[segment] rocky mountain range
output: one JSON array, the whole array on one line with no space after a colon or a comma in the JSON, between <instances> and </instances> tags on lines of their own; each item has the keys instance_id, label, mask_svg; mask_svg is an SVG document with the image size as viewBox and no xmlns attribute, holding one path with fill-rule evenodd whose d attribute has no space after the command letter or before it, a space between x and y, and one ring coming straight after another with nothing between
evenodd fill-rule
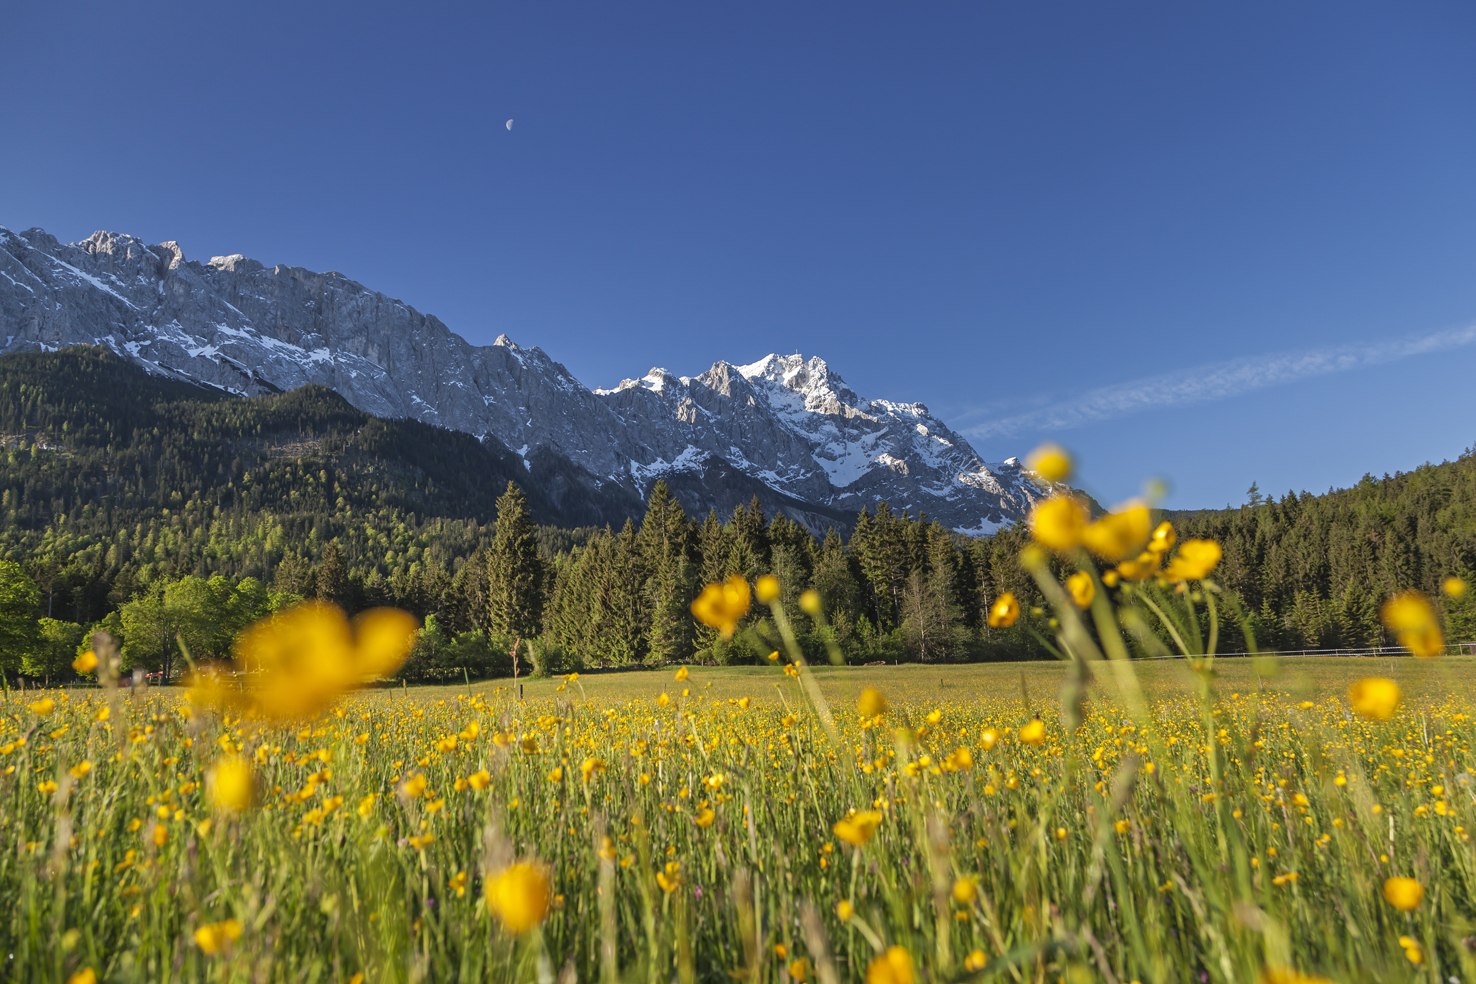
<instances>
[{"instance_id":1,"label":"rocky mountain range","mask_svg":"<svg viewBox=\"0 0 1476 984\"><path fill-rule=\"evenodd\" d=\"M80 344L102 345L155 373L250 396L320 383L373 416L413 419L465 432L510 450L553 500L592 497L638 504L655 480L664 479L688 511L723 513L756 495L770 512L781 511L815 529L848 523L862 507L886 500L894 509L927 514L960 533L984 534L1020 518L1042 489L1016 459L987 465L966 441L918 404L860 397L820 358L772 355L743 366L720 361L698 376L676 376L658 368L607 389L590 389L537 347L522 347L503 335L490 346L472 345L436 318L338 274L263 264L237 254L190 261L174 241L150 246L131 236L103 231L68 245L38 228L16 233L0 227L0 351L49 351Z\"/></svg>"}]
</instances>

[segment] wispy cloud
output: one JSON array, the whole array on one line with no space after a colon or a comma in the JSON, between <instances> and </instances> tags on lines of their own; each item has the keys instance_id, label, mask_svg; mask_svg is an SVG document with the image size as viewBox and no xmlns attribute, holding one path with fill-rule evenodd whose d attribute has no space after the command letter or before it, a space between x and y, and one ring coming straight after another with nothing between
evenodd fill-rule
<instances>
[{"instance_id":1,"label":"wispy cloud","mask_svg":"<svg viewBox=\"0 0 1476 984\"><path fill-rule=\"evenodd\" d=\"M1416 356L1438 353L1476 345L1476 325L1373 343L1251 356L1179 370L1106 386L1048 403L994 416L990 407L965 413L960 430L973 439L1056 432L1146 411L1210 402L1302 380L1392 363Z\"/></svg>"}]
</instances>

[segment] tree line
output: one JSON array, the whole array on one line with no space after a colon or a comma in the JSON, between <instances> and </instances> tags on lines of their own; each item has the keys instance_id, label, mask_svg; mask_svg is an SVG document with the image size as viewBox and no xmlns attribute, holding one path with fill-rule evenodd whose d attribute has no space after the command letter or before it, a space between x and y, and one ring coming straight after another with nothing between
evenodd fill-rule
<instances>
[{"instance_id":1,"label":"tree line","mask_svg":"<svg viewBox=\"0 0 1476 984\"><path fill-rule=\"evenodd\" d=\"M426 554L384 576L328 540L313 559L287 553L268 578L188 575L155 578L88 623L41 615L65 570L45 558L0 563L0 666L32 676L65 677L71 658L93 630L105 629L121 640L128 667L170 672L183 650L198 659L225 658L234 634L251 621L303 598L321 598L354 610L381 604L403 607L424 619L424 630L404 674L414 680L509 674L516 651L526 669L544 673L696 661L723 663L756 660L770 643L749 633L727 642L692 618L688 606L702 585L736 575L776 574L803 645L818 659L832 642L853 662L1038 658L1046 653L1024 626L991 630L985 617L991 599L1012 590L1028 608L1043 603L1015 563L1027 536L1019 526L982 540L964 538L922 518L895 513L884 503L860 513L848 537L832 529L820 538L785 516L766 517L755 500L722 519L711 512L699 522L688 516L663 483L653 486L642 522L580 531L557 531L535 524L520 486L507 483L485 537L449 564ZM1278 500L1251 499L1241 508L1174 515L1182 536L1212 536L1226 548L1216 577L1239 598L1262 648L1328 648L1385 644L1377 610L1382 598L1411 585L1439 597L1439 582L1452 574L1471 580L1476 567L1476 454L1322 496L1288 495ZM1476 640L1476 605L1468 598L1443 600L1448 629L1456 641ZM820 592L825 614L814 621L801 613L796 597L808 587Z\"/></svg>"}]
</instances>

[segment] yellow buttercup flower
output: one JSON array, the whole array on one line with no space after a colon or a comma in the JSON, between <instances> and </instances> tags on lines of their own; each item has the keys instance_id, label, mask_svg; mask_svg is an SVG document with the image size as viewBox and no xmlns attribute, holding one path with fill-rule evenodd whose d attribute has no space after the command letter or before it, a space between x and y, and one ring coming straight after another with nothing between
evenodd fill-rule
<instances>
[{"instance_id":1,"label":"yellow buttercup flower","mask_svg":"<svg viewBox=\"0 0 1476 984\"><path fill-rule=\"evenodd\" d=\"M1386 879L1383 886L1383 895L1388 904L1403 912L1411 912L1419 906L1424 896L1424 889L1421 883L1413 878L1396 876Z\"/></svg>"},{"instance_id":2,"label":"yellow buttercup flower","mask_svg":"<svg viewBox=\"0 0 1476 984\"><path fill-rule=\"evenodd\" d=\"M754 584L754 596L760 604L771 604L779 599L781 592L780 580L770 573L759 577Z\"/></svg>"},{"instance_id":3,"label":"yellow buttercup flower","mask_svg":"<svg viewBox=\"0 0 1476 984\"><path fill-rule=\"evenodd\" d=\"M1455 599L1462 598L1466 593L1468 589L1468 585L1462 578L1455 576L1449 576L1442 581L1442 591L1448 598Z\"/></svg>"},{"instance_id":4,"label":"yellow buttercup flower","mask_svg":"<svg viewBox=\"0 0 1476 984\"><path fill-rule=\"evenodd\" d=\"M419 626L415 618L407 612L392 608L374 608L356 615L351 621L355 650L355 686L370 683L393 674L403 665L413 647Z\"/></svg>"},{"instance_id":5,"label":"yellow buttercup flower","mask_svg":"<svg viewBox=\"0 0 1476 984\"><path fill-rule=\"evenodd\" d=\"M658 870L655 875L656 881L665 894L672 894L681 884L681 864L674 861L666 864L662 870Z\"/></svg>"},{"instance_id":6,"label":"yellow buttercup flower","mask_svg":"<svg viewBox=\"0 0 1476 984\"><path fill-rule=\"evenodd\" d=\"M1083 532L1088 527L1089 514L1086 506L1079 497L1071 494L1058 494L1036 503L1032 509L1028 521L1030 532L1034 540L1046 548L1060 552L1066 552L1074 549L1082 542Z\"/></svg>"},{"instance_id":7,"label":"yellow buttercup flower","mask_svg":"<svg viewBox=\"0 0 1476 984\"><path fill-rule=\"evenodd\" d=\"M1153 552L1160 553L1166 552L1173 547L1177 539L1177 534L1171 522L1165 519L1155 527L1148 542L1147 549Z\"/></svg>"},{"instance_id":8,"label":"yellow buttercup flower","mask_svg":"<svg viewBox=\"0 0 1476 984\"><path fill-rule=\"evenodd\" d=\"M843 922L847 922L855 915L855 907L853 903L848 900L843 899L838 902L836 906L836 914L839 920Z\"/></svg>"},{"instance_id":9,"label":"yellow buttercup flower","mask_svg":"<svg viewBox=\"0 0 1476 984\"><path fill-rule=\"evenodd\" d=\"M212 956L226 952L240 939L243 929L241 923L234 919L227 919L220 922L203 925L196 929L193 935L194 942L205 955Z\"/></svg>"},{"instance_id":10,"label":"yellow buttercup flower","mask_svg":"<svg viewBox=\"0 0 1476 984\"><path fill-rule=\"evenodd\" d=\"M739 621L748 613L751 605L751 592L747 581L742 576L734 575L721 584L708 584L691 606L692 614L705 625L717 630L724 639L731 638Z\"/></svg>"},{"instance_id":11,"label":"yellow buttercup flower","mask_svg":"<svg viewBox=\"0 0 1476 984\"><path fill-rule=\"evenodd\" d=\"M1018 736L1020 741L1025 744L1036 746L1043 744L1046 736L1046 724L1039 718L1034 718L1020 729Z\"/></svg>"},{"instance_id":12,"label":"yellow buttercup flower","mask_svg":"<svg viewBox=\"0 0 1476 984\"><path fill-rule=\"evenodd\" d=\"M901 946L892 946L871 961L866 972L866 984L916 984L917 977L914 962L910 953Z\"/></svg>"},{"instance_id":13,"label":"yellow buttercup flower","mask_svg":"<svg viewBox=\"0 0 1476 984\"><path fill-rule=\"evenodd\" d=\"M1418 657L1430 658L1441 655L1445 648L1445 641L1434 607L1426 596L1416 591L1406 591L1392 597L1382 606L1381 615L1384 626L1394 633L1399 644Z\"/></svg>"},{"instance_id":14,"label":"yellow buttercup flower","mask_svg":"<svg viewBox=\"0 0 1476 984\"><path fill-rule=\"evenodd\" d=\"M689 679L690 673L687 667L683 666L677 670L674 676L675 681L679 682L683 682Z\"/></svg>"},{"instance_id":15,"label":"yellow buttercup flower","mask_svg":"<svg viewBox=\"0 0 1476 984\"><path fill-rule=\"evenodd\" d=\"M1321 976L1307 974L1288 967L1273 966L1264 969L1259 980L1259 984L1335 984L1331 979Z\"/></svg>"},{"instance_id":16,"label":"yellow buttercup flower","mask_svg":"<svg viewBox=\"0 0 1476 984\"><path fill-rule=\"evenodd\" d=\"M193 675L188 696L192 704L276 722L313 718L327 710L341 695L397 671L414 645L417 623L406 611L383 608L366 611L349 620L338 606L324 602L311 601L289 608L249 626L235 641L234 654L243 685L237 686L220 671L206 670Z\"/></svg>"},{"instance_id":17,"label":"yellow buttercup flower","mask_svg":"<svg viewBox=\"0 0 1476 984\"><path fill-rule=\"evenodd\" d=\"M859 696L857 705L858 713L864 718L873 718L886 712L888 706L884 696L877 688L868 687L863 689Z\"/></svg>"},{"instance_id":18,"label":"yellow buttercup flower","mask_svg":"<svg viewBox=\"0 0 1476 984\"><path fill-rule=\"evenodd\" d=\"M1074 467L1071 455L1058 444L1048 443L1037 447L1026 459L1026 468L1033 472L1046 482L1054 483L1065 482L1070 478Z\"/></svg>"},{"instance_id":19,"label":"yellow buttercup flower","mask_svg":"<svg viewBox=\"0 0 1476 984\"><path fill-rule=\"evenodd\" d=\"M993 628L1005 628L1015 624L1020 614L1020 607L1016 598L1012 592L1005 592L998 597L991 606L987 619L987 624Z\"/></svg>"},{"instance_id":20,"label":"yellow buttercup flower","mask_svg":"<svg viewBox=\"0 0 1476 984\"><path fill-rule=\"evenodd\" d=\"M229 754L218 758L207 773L206 781L207 797L215 808L224 812L239 813L248 809L253 802L255 789L254 772L249 760L238 754Z\"/></svg>"},{"instance_id":21,"label":"yellow buttercup flower","mask_svg":"<svg viewBox=\"0 0 1476 984\"><path fill-rule=\"evenodd\" d=\"M813 589L807 589L799 596L799 605L802 611L812 617L820 617L823 608L821 595Z\"/></svg>"},{"instance_id":22,"label":"yellow buttercup flower","mask_svg":"<svg viewBox=\"0 0 1476 984\"><path fill-rule=\"evenodd\" d=\"M1079 571L1066 578L1064 585L1067 593L1076 607L1082 609L1089 608L1095 596L1095 584L1090 574L1085 571Z\"/></svg>"},{"instance_id":23,"label":"yellow buttercup flower","mask_svg":"<svg viewBox=\"0 0 1476 984\"><path fill-rule=\"evenodd\" d=\"M1082 543L1094 554L1108 563L1118 563L1136 555L1144 549L1152 533L1151 514L1147 504L1138 499L1126 504L1088 524L1082 532L1080 538Z\"/></svg>"},{"instance_id":24,"label":"yellow buttercup flower","mask_svg":"<svg viewBox=\"0 0 1476 984\"><path fill-rule=\"evenodd\" d=\"M540 863L532 861L519 861L487 877L484 886L484 896L489 909L507 932L516 935L527 933L541 924L547 916L552 902L550 879L546 868Z\"/></svg>"},{"instance_id":25,"label":"yellow buttercup flower","mask_svg":"<svg viewBox=\"0 0 1476 984\"><path fill-rule=\"evenodd\" d=\"M872 839L883 819L883 814L874 810L855 811L833 824L833 832L841 840L855 847L862 847Z\"/></svg>"},{"instance_id":26,"label":"yellow buttercup flower","mask_svg":"<svg viewBox=\"0 0 1476 984\"><path fill-rule=\"evenodd\" d=\"M55 710L56 704L54 699L48 697L28 704L28 708L31 713L39 717L49 715Z\"/></svg>"},{"instance_id":27,"label":"yellow buttercup flower","mask_svg":"<svg viewBox=\"0 0 1476 984\"><path fill-rule=\"evenodd\" d=\"M98 659L95 652L89 649L78 655L72 663L72 667L77 673L82 674L90 673L96 669L98 665Z\"/></svg>"},{"instance_id":28,"label":"yellow buttercup flower","mask_svg":"<svg viewBox=\"0 0 1476 984\"><path fill-rule=\"evenodd\" d=\"M1108 571L1103 577L1104 584L1109 583L1109 576L1113 579L1120 578L1129 581L1144 581L1159 571L1163 554L1149 551L1144 551L1135 558L1123 561L1112 571Z\"/></svg>"},{"instance_id":29,"label":"yellow buttercup flower","mask_svg":"<svg viewBox=\"0 0 1476 984\"><path fill-rule=\"evenodd\" d=\"M978 892L978 882L976 878L964 877L956 880L952 888L952 896L955 902L960 905L969 905L976 899Z\"/></svg>"},{"instance_id":30,"label":"yellow buttercup flower","mask_svg":"<svg viewBox=\"0 0 1476 984\"><path fill-rule=\"evenodd\" d=\"M1163 572L1164 579L1173 582L1181 582L1191 580L1200 580L1208 576L1222 559L1223 552L1219 543L1206 539L1191 539L1183 542L1176 553Z\"/></svg>"},{"instance_id":31,"label":"yellow buttercup flower","mask_svg":"<svg viewBox=\"0 0 1476 984\"><path fill-rule=\"evenodd\" d=\"M1377 721L1388 721L1393 717L1401 698L1401 692L1398 684L1394 680L1380 677L1366 677L1357 681L1350 686L1348 693L1349 702L1355 712L1366 719Z\"/></svg>"}]
</instances>

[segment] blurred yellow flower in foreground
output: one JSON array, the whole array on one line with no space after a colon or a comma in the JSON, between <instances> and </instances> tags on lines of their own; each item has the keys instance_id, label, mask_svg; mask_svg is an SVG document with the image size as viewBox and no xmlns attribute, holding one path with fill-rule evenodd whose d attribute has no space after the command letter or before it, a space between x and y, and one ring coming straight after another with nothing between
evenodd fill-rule
<instances>
[{"instance_id":1,"label":"blurred yellow flower in foreground","mask_svg":"<svg viewBox=\"0 0 1476 984\"><path fill-rule=\"evenodd\" d=\"M1021 742L1030 745L1037 746L1043 744L1046 736L1046 726L1040 718L1034 718L1020 729L1018 736Z\"/></svg>"},{"instance_id":2,"label":"blurred yellow flower in foreground","mask_svg":"<svg viewBox=\"0 0 1476 984\"><path fill-rule=\"evenodd\" d=\"M234 644L235 666L242 673L239 687L219 670L208 670L193 674L188 698L195 705L277 722L313 718L327 709L343 694L395 672L409 655L418 629L415 618L402 610L386 608L370 609L349 620L338 606L313 600L285 610L253 624L241 633Z\"/></svg>"},{"instance_id":3,"label":"blurred yellow flower in foreground","mask_svg":"<svg viewBox=\"0 0 1476 984\"><path fill-rule=\"evenodd\" d=\"M254 774L250 762L243 756L232 754L218 758L208 772L206 778L207 794L210 801L217 809L227 812L238 813L243 812L251 806L254 796Z\"/></svg>"},{"instance_id":4,"label":"blurred yellow flower in foreground","mask_svg":"<svg viewBox=\"0 0 1476 984\"><path fill-rule=\"evenodd\" d=\"M1064 585L1067 593L1076 607L1081 609L1085 609L1090 606L1095 596L1095 585L1090 574L1085 571L1078 571L1067 578Z\"/></svg>"},{"instance_id":5,"label":"blurred yellow flower in foreground","mask_svg":"<svg viewBox=\"0 0 1476 984\"><path fill-rule=\"evenodd\" d=\"M864 718L872 718L885 713L888 706L884 695L874 687L868 687L863 689L858 698L857 708L860 715Z\"/></svg>"},{"instance_id":6,"label":"blurred yellow flower in foreground","mask_svg":"<svg viewBox=\"0 0 1476 984\"><path fill-rule=\"evenodd\" d=\"M1106 572L1103 577L1104 583L1107 583L1109 576L1130 581L1144 581L1154 574L1158 572L1164 554L1151 551L1144 551L1135 558L1126 560L1119 564L1115 570Z\"/></svg>"},{"instance_id":7,"label":"blurred yellow flower in foreground","mask_svg":"<svg viewBox=\"0 0 1476 984\"><path fill-rule=\"evenodd\" d=\"M672 861L665 864L664 869L656 871L655 878L658 884L667 895L672 893L681 885L681 866L679 862Z\"/></svg>"},{"instance_id":8,"label":"blurred yellow flower in foreground","mask_svg":"<svg viewBox=\"0 0 1476 984\"><path fill-rule=\"evenodd\" d=\"M547 916L551 903L551 888L547 870L542 864L530 861L520 861L488 876L483 887L487 905L506 931L515 935L527 933L541 924Z\"/></svg>"},{"instance_id":9,"label":"blurred yellow flower in foreground","mask_svg":"<svg viewBox=\"0 0 1476 984\"><path fill-rule=\"evenodd\" d=\"M1442 592L1448 597L1452 599L1458 599L1464 596L1468 589L1468 585L1462 578L1455 576L1451 576L1444 579L1442 583Z\"/></svg>"},{"instance_id":10,"label":"blurred yellow flower in foreground","mask_svg":"<svg viewBox=\"0 0 1476 984\"><path fill-rule=\"evenodd\" d=\"M1012 592L1005 592L994 601L987 616L987 624L993 628L1005 628L1014 624L1018 619L1020 612L1019 604Z\"/></svg>"},{"instance_id":11,"label":"blurred yellow flower in foreground","mask_svg":"<svg viewBox=\"0 0 1476 984\"><path fill-rule=\"evenodd\" d=\"M1381 609L1381 617L1385 626L1394 633L1399 644L1418 657L1428 658L1438 656L1444 651L1445 642L1434 607L1426 596L1416 591L1406 591L1391 597Z\"/></svg>"},{"instance_id":12,"label":"blurred yellow flower in foreground","mask_svg":"<svg viewBox=\"0 0 1476 984\"><path fill-rule=\"evenodd\" d=\"M92 672L98 665L98 659L95 652L89 649L76 657L72 664L73 669L80 674L84 674Z\"/></svg>"},{"instance_id":13,"label":"blurred yellow flower in foreground","mask_svg":"<svg viewBox=\"0 0 1476 984\"><path fill-rule=\"evenodd\" d=\"M204 925L195 930L193 939L202 952L208 956L213 956L228 951L235 942L239 940L242 934L242 924L234 919L227 919L220 922Z\"/></svg>"},{"instance_id":14,"label":"blurred yellow flower in foreground","mask_svg":"<svg viewBox=\"0 0 1476 984\"><path fill-rule=\"evenodd\" d=\"M835 835L844 842L856 847L862 847L871 840L883 819L883 814L874 810L855 811L835 823L832 828Z\"/></svg>"},{"instance_id":15,"label":"blurred yellow flower in foreground","mask_svg":"<svg viewBox=\"0 0 1476 984\"><path fill-rule=\"evenodd\" d=\"M1058 444L1048 443L1035 449L1026 459L1026 467L1045 481L1053 483L1063 482L1069 479L1073 470L1073 462L1070 454Z\"/></svg>"},{"instance_id":16,"label":"blurred yellow flower in foreground","mask_svg":"<svg viewBox=\"0 0 1476 984\"><path fill-rule=\"evenodd\" d=\"M806 614L812 617L818 617L822 614L823 606L821 595L813 589L807 589L799 596L799 606Z\"/></svg>"},{"instance_id":17,"label":"blurred yellow flower in foreground","mask_svg":"<svg viewBox=\"0 0 1476 984\"><path fill-rule=\"evenodd\" d=\"M1078 496L1067 494L1057 494L1035 504L1031 511L1028 521L1032 537L1044 547L1060 552L1066 552L1074 549L1080 544L1089 519L1087 508Z\"/></svg>"},{"instance_id":18,"label":"blurred yellow flower in foreground","mask_svg":"<svg viewBox=\"0 0 1476 984\"><path fill-rule=\"evenodd\" d=\"M739 620L750 610L751 596L749 584L742 576L734 575L721 584L708 584L691 605L692 615L706 625L717 630L724 639L731 639Z\"/></svg>"},{"instance_id":19,"label":"blurred yellow flower in foreground","mask_svg":"<svg viewBox=\"0 0 1476 984\"><path fill-rule=\"evenodd\" d=\"M1291 968L1281 967L1267 967L1261 974L1259 984L1335 984L1331 979L1321 976L1306 974Z\"/></svg>"},{"instance_id":20,"label":"blurred yellow flower in foreground","mask_svg":"<svg viewBox=\"0 0 1476 984\"><path fill-rule=\"evenodd\" d=\"M1126 504L1092 522L1082 531L1081 542L1094 554L1106 562L1117 563L1136 555L1144 549L1152 534L1151 513L1146 503L1136 500Z\"/></svg>"},{"instance_id":21,"label":"blurred yellow flower in foreground","mask_svg":"<svg viewBox=\"0 0 1476 984\"><path fill-rule=\"evenodd\" d=\"M1177 534L1171 522L1164 519L1153 531L1147 546L1148 550L1157 553L1165 553L1173 547L1177 539Z\"/></svg>"},{"instance_id":22,"label":"blurred yellow flower in foreground","mask_svg":"<svg viewBox=\"0 0 1476 984\"><path fill-rule=\"evenodd\" d=\"M915 967L911 954L901 946L892 946L871 961L866 972L866 984L915 984L917 979Z\"/></svg>"},{"instance_id":23,"label":"blurred yellow flower in foreground","mask_svg":"<svg viewBox=\"0 0 1476 984\"><path fill-rule=\"evenodd\" d=\"M1205 539L1191 539L1183 542L1163 573L1164 579L1174 582L1203 579L1211 573L1223 557L1222 547L1216 541Z\"/></svg>"},{"instance_id":24,"label":"blurred yellow flower in foreground","mask_svg":"<svg viewBox=\"0 0 1476 984\"><path fill-rule=\"evenodd\" d=\"M1350 704L1355 712L1366 719L1377 721L1387 721L1393 717L1401 698L1400 688L1394 680L1380 677L1366 677L1355 682L1350 686L1348 694Z\"/></svg>"},{"instance_id":25,"label":"blurred yellow flower in foreground","mask_svg":"<svg viewBox=\"0 0 1476 984\"><path fill-rule=\"evenodd\" d=\"M781 586L778 578L770 573L759 577L756 581L754 587L754 594L758 602L762 604L771 604L779 599Z\"/></svg>"},{"instance_id":26,"label":"blurred yellow flower in foreground","mask_svg":"<svg viewBox=\"0 0 1476 984\"><path fill-rule=\"evenodd\" d=\"M1418 907L1423 899L1424 891L1422 884L1418 880L1408 877L1390 877L1384 882L1383 893L1385 900L1396 909L1406 912L1412 911Z\"/></svg>"}]
</instances>

